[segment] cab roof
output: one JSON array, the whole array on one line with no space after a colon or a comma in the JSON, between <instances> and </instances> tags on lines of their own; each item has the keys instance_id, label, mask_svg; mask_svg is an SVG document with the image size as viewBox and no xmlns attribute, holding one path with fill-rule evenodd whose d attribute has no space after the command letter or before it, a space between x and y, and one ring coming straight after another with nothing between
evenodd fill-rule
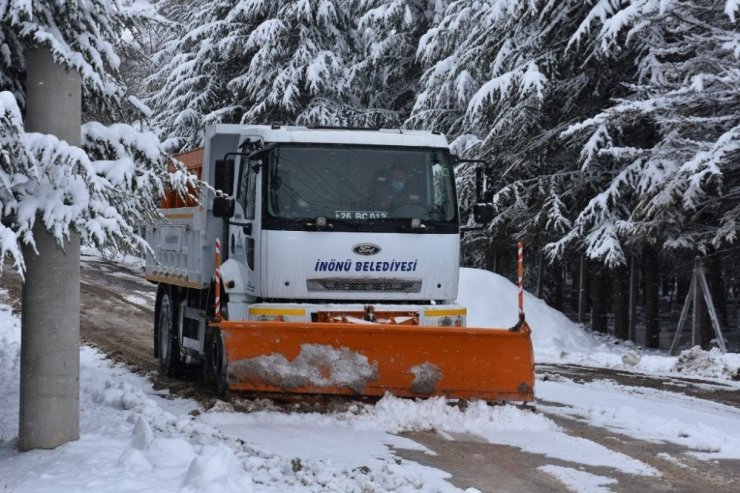
<instances>
[{"instance_id":1,"label":"cab roof","mask_svg":"<svg viewBox=\"0 0 740 493\"><path fill-rule=\"evenodd\" d=\"M206 135L221 134L239 134L240 142L249 139L254 140L259 139L266 143L316 143L358 145L397 146L438 148L448 148L447 138L441 134L427 131L392 129L363 129L312 127L300 126L258 125L242 125L220 124L206 128Z\"/></svg>"}]
</instances>

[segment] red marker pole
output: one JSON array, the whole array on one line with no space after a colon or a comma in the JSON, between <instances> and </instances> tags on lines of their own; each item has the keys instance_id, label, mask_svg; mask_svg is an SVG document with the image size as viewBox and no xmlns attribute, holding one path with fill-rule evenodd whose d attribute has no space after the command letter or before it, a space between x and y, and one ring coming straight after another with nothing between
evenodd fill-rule
<instances>
[{"instance_id":1,"label":"red marker pole","mask_svg":"<svg viewBox=\"0 0 740 493\"><path fill-rule=\"evenodd\" d=\"M525 319L523 307L523 279L524 275L523 256L523 242L518 242L518 259L517 263L518 277L518 296L519 318L522 323Z\"/></svg>"},{"instance_id":2,"label":"red marker pole","mask_svg":"<svg viewBox=\"0 0 740 493\"><path fill-rule=\"evenodd\" d=\"M221 313L220 298L221 272L220 273L221 257L221 247L220 240L217 239L215 243L215 272L214 276L215 280L214 294L215 316L216 320L221 320L220 311Z\"/></svg>"}]
</instances>

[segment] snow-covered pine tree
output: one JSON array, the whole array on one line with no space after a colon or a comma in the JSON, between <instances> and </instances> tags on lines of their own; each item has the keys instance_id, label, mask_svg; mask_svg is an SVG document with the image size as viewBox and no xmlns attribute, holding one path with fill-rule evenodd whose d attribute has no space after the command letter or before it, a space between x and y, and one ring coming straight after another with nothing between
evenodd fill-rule
<instances>
[{"instance_id":1,"label":"snow-covered pine tree","mask_svg":"<svg viewBox=\"0 0 740 493\"><path fill-rule=\"evenodd\" d=\"M568 130L567 134L582 136L586 141L583 153L591 159L616 162L614 178L598 189L574 222L574 229L553 247L557 249L573 238L585 239L592 256L612 261L621 259L624 243L645 242L693 253L719 250L735 243L740 225L740 67L740 41L736 26L737 2L720 0L698 0L680 1L636 0L624 5L600 1L572 38L576 43L591 31L597 32L597 49L603 53L612 53L630 46L637 54L638 74L628 96L617 101L606 110ZM624 196L634 197L627 209ZM619 140L606 138L609 134L619 136Z\"/></svg>"},{"instance_id":2,"label":"snow-covered pine tree","mask_svg":"<svg viewBox=\"0 0 740 493\"><path fill-rule=\"evenodd\" d=\"M140 133L125 125L106 127L93 123L83 126L82 148L69 145L53 136L24 132L21 115L25 98L25 60L23 50L38 46L48 49L56 63L82 74L83 95L102 107L114 109L122 105L125 88L118 80L116 70L120 60L114 49L114 41L120 38L129 24L138 21L141 12L118 0L31 2L12 0L1 4L1 31L5 37L3 63L20 63L5 73L0 98L0 124L2 131L0 142L0 208L3 214L0 229L0 252L10 255L17 270L22 273L25 266L20 244L33 245L33 224L40 220L59 243L63 243L71 228L77 229L84 241L104 249L139 248L142 242L134 230L155 207L157 198L168 184L184 192L187 184L194 184L193 177L182 173L168 174L165 165L165 156L154 134Z\"/></svg>"},{"instance_id":3,"label":"snow-covered pine tree","mask_svg":"<svg viewBox=\"0 0 740 493\"><path fill-rule=\"evenodd\" d=\"M605 107L609 97L618 94L620 83L629 77L630 71L626 56L583 56L591 51L592 41L586 40L578 46L569 43L574 32L590 12L590 4L575 0L538 2L519 0L492 0L487 2L457 1L449 6L442 21L421 39L418 54L425 68L420 92L407 125L434 128L453 136L461 135L470 142L472 133L480 142L467 150L468 155L483 156L495 162L493 203L498 213L488 235L509 246L515 238L525 239L535 249L567 232L573 218L572 208L592 190L594 181L603 180L607 169L595 168L585 174L579 167L577 151L558 140L558 135L571 124ZM461 197L473 187L470 179L462 179ZM482 242L474 235L469 235L464 247L471 241Z\"/></svg>"},{"instance_id":4,"label":"snow-covered pine tree","mask_svg":"<svg viewBox=\"0 0 740 493\"><path fill-rule=\"evenodd\" d=\"M155 58L158 70L148 79L152 92L147 101L155 110L154 123L157 133L167 140L169 149L190 148L201 144L203 124L212 123L295 123L325 125L350 125L358 115L347 87L348 68L354 43L349 2L334 0L300 0L280 2L266 2L262 0L220 0L187 4L168 2L170 15L182 16L183 30L175 32Z\"/></svg>"},{"instance_id":5,"label":"snow-covered pine tree","mask_svg":"<svg viewBox=\"0 0 740 493\"><path fill-rule=\"evenodd\" d=\"M165 37L175 26L156 10L150 3L136 2L136 12L132 13L120 38L115 40L114 47L120 59L117 75L125 90L121 104L112 110L94 104L90 101L83 101L82 122L95 121L106 124L125 123L134 125L141 129L148 128L152 111L142 100L146 92L145 80L151 74L153 63L153 54L162 44Z\"/></svg>"},{"instance_id":6,"label":"snow-covered pine tree","mask_svg":"<svg viewBox=\"0 0 740 493\"><path fill-rule=\"evenodd\" d=\"M143 11L138 7L134 10L121 0L95 0L82 3L68 0L31 2L20 0L6 0L0 6L0 40L3 44L2 73L0 80L4 83L0 89L13 91L23 107L23 82L25 62L24 47L31 45L45 47L50 50L55 61L80 73L83 81L83 96L109 109L118 106L126 88L119 82L117 70L121 61L114 48L127 26L135 24Z\"/></svg>"},{"instance_id":7,"label":"snow-covered pine tree","mask_svg":"<svg viewBox=\"0 0 740 493\"><path fill-rule=\"evenodd\" d=\"M251 57L246 53L246 44L252 30L264 20L268 11L267 2L230 0L182 2L178 0L166 0L158 5L171 22L171 29L163 44L153 55L153 72L146 81L148 94L146 102L153 110L151 124L169 151L178 151L202 145L203 125L215 123L237 123L246 109L227 86L231 80L246 74ZM251 22L244 22L244 15L251 15Z\"/></svg>"},{"instance_id":8,"label":"snow-covered pine tree","mask_svg":"<svg viewBox=\"0 0 740 493\"><path fill-rule=\"evenodd\" d=\"M0 95L0 205L2 205L2 214L0 224L0 258L5 259L7 254L13 259L16 270L21 270L23 266L23 257L19 250L16 234L10 225L11 217L9 213L5 211L7 200L13 196L13 182L15 178L22 180L31 173L27 149L22 140L24 133L22 116L14 94L8 91L2 91Z\"/></svg>"},{"instance_id":9,"label":"snow-covered pine tree","mask_svg":"<svg viewBox=\"0 0 740 493\"><path fill-rule=\"evenodd\" d=\"M242 75L231 80L228 87L244 102L245 112L241 122L260 122L295 123L319 125L346 125L354 115L348 99L347 72L353 47L350 8L350 2L335 0L292 0L271 4L264 18L250 34L243 47L252 58ZM248 23L255 23L253 9L241 8L236 19Z\"/></svg>"},{"instance_id":10,"label":"snow-covered pine tree","mask_svg":"<svg viewBox=\"0 0 740 493\"><path fill-rule=\"evenodd\" d=\"M10 23L3 20L0 23L0 49L4 55L0 57L0 90L10 91L23 107L25 101L25 96L23 76L23 72L25 63L23 53L23 47L17 33L17 29L13 28ZM0 6L0 15L3 19L9 13L9 6L6 6L7 11L3 11Z\"/></svg>"},{"instance_id":11,"label":"snow-covered pine tree","mask_svg":"<svg viewBox=\"0 0 740 493\"><path fill-rule=\"evenodd\" d=\"M421 37L433 26L440 21L449 0L356 0L353 14L358 20L356 31L357 44L353 64L349 71L349 87L357 107L362 109L357 113L364 116L365 122L356 122L357 126L397 128L409 117L418 89L421 68L416 56L416 50Z\"/></svg>"}]
</instances>

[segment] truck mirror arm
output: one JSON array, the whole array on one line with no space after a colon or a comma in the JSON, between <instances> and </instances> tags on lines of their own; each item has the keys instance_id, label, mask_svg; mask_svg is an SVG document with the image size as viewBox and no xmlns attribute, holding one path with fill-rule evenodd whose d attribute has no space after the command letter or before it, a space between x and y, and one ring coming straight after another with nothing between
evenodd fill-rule
<instances>
[{"instance_id":1,"label":"truck mirror arm","mask_svg":"<svg viewBox=\"0 0 740 493\"><path fill-rule=\"evenodd\" d=\"M223 155L222 160L226 160L231 156L236 156L245 157L249 158L255 155L264 153L269 151L277 147L276 144L268 144L270 145L260 147L252 151L244 152L229 152ZM265 163L252 165L252 169L256 172L258 172L260 167Z\"/></svg>"},{"instance_id":2,"label":"truck mirror arm","mask_svg":"<svg viewBox=\"0 0 740 493\"><path fill-rule=\"evenodd\" d=\"M461 159L457 158L456 163L457 164L469 163L481 165L475 169L475 194L477 202L489 202L493 193L488 191L491 187L490 184L493 183L492 171L490 162L486 160L474 159Z\"/></svg>"},{"instance_id":3,"label":"truck mirror arm","mask_svg":"<svg viewBox=\"0 0 740 493\"><path fill-rule=\"evenodd\" d=\"M257 154L261 154L274 148L276 146L274 145L267 146L261 147L253 151L245 152L227 152L224 156L220 161L225 161L229 159L229 157L236 156L249 158ZM252 169L255 173L259 173L260 168L264 165L264 162L260 161L260 164L253 164Z\"/></svg>"},{"instance_id":4,"label":"truck mirror arm","mask_svg":"<svg viewBox=\"0 0 740 493\"><path fill-rule=\"evenodd\" d=\"M464 234L464 233L474 231L479 231L485 229L486 225L477 225L473 226L461 226L460 228L460 232Z\"/></svg>"}]
</instances>

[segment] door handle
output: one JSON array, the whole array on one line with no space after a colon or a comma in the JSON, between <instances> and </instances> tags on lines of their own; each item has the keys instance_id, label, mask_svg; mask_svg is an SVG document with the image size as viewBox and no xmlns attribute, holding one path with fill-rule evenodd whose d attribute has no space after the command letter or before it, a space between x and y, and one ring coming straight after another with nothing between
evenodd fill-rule
<instances>
[{"instance_id":1,"label":"door handle","mask_svg":"<svg viewBox=\"0 0 740 493\"><path fill-rule=\"evenodd\" d=\"M242 230L244 235L251 236L252 232L252 223L248 223L250 224L243 225Z\"/></svg>"}]
</instances>

